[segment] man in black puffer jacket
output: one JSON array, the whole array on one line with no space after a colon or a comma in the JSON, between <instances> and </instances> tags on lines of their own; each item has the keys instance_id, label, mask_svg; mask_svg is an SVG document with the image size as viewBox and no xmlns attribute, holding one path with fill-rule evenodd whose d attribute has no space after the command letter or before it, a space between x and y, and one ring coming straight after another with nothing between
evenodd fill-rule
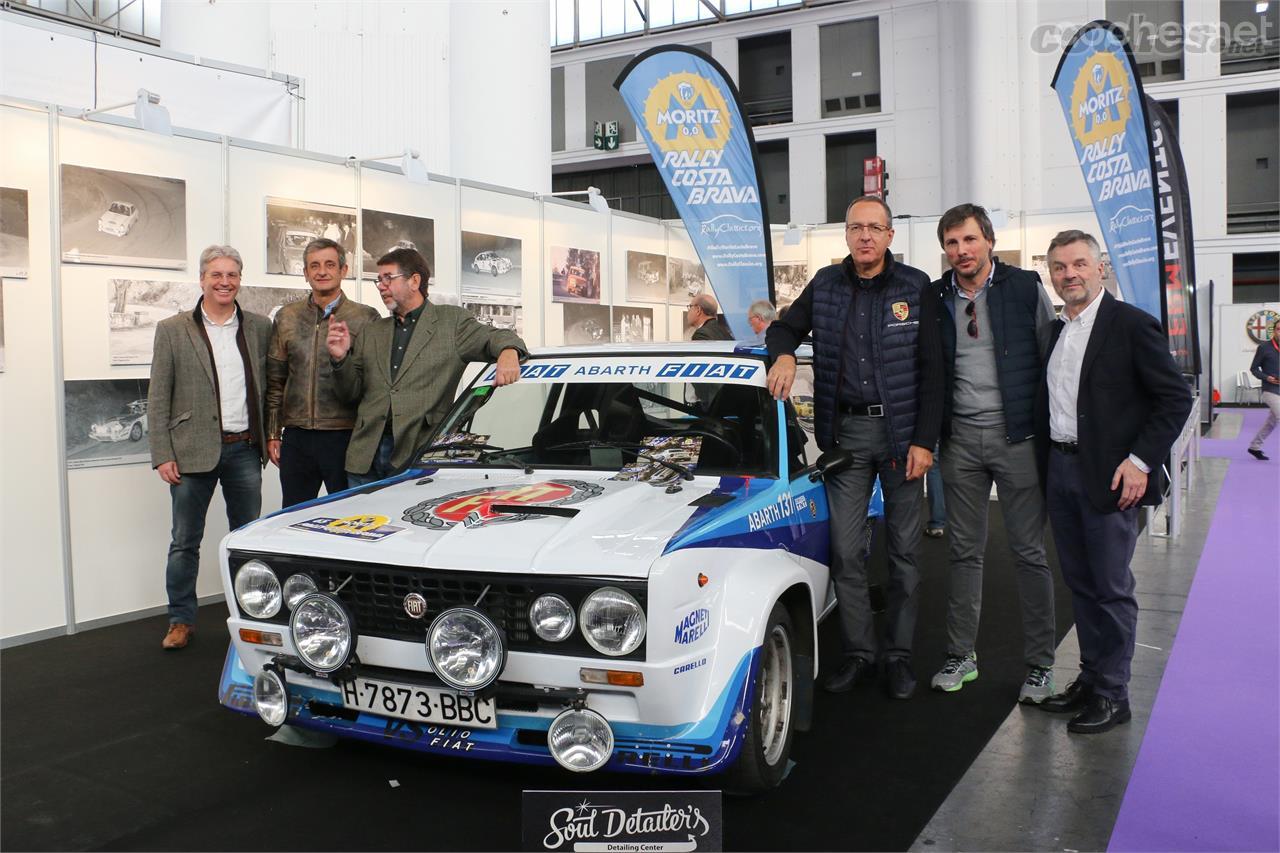
<instances>
[{"instance_id":1,"label":"man in black puffer jacket","mask_svg":"<svg viewBox=\"0 0 1280 853\"><path fill-rule=\"evenodd\" d=\"M945 212L938 223L938 238L952 268L927 291L939 325L945 367L944 410L940 463L950 531L947 660L931 682L934 689L953 693L978 677L976 643L981 605L983 568L991 487L995 484L1016 569L1022 617L1027 674L1018 699L1036 705L1053 694L1052 669L1056 644L1053 577L1047 563L1044 541L1046 517L1033 440L1035 399L1042 367L1041 357L1054 317L1051 301L1037 274L1001 263L994 255L995 233L984 207L965 203Z\"/></svg>"},{"instance_id":2,"label":"man in black puffer jacket","mask_svg":"<svg viewBox=\"0 0 1280 853\"><path fill-rule=\"evenodd\" d=\"M894 261L889 249L893 236L891 210L882 199L864 196L851 203L846 213L846 241L851 253L842 263L822 268L799 296L767 330L766 343L773 362L768 378L770 392L777 400L787 398L795 375L797 346L812 331L814 352L815 439L822 450L840 447L853 453L854 465L825 479L831 517L832 571L838 603L844 658L837 671L822 684L830 692L845 692L870 675L877 651L864 554L866 510L877 474L883 488L890 569L887 622L882 648L890 695L905 700L914 693L916 682L910 662L918 603L919 574L916 555L922 524L922 478L932 464L932 450L938 437L942 408L942 369L938 325L923 294L929 278L922 271Z\"/></svg>"}]
</instances>

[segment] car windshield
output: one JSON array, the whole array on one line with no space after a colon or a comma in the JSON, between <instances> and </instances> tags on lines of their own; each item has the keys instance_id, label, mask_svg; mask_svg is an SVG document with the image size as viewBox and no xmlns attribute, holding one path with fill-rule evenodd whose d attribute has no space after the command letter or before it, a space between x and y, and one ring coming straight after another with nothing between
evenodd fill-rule
<instances>
[{"instance_id":1,"label":"car windshield","mask_svg":"<svg viewBox=\"0 0 1280 853\"><path fill-rule=\"evenodd\" d=\"M109 211L113 213L125 215L129 215L131 211L130 206L124 203L119 202L115 202L110 205Z\"/></svg>"},{"instance_id":2,"label":"car windshield","mask_svg":"<svg viewBox=\"0 0 1280 853\"><path fill-rule=\"evenodd\" d=\"M777 405L763 387L764 365L759 359L721 356L598 356L535 358L523 365L521 382L499 388L492 385L493 367L485 367L419 453L418 463L424 467L477 464L510 467L583 469L621 472L623 478L664 480L691 474L778 477Z\"/></svg>"},{"instance_id":3,"label":"car windshield","mask_svg":"<svg viewBox=\"0 0 1280 853\"><path fill-rule=\"evenodd\" d=\"M285 241L288 246L296 248L303 248L314 238L312 234L291 232L286 235Z\"/></svg>"}]
</instances>

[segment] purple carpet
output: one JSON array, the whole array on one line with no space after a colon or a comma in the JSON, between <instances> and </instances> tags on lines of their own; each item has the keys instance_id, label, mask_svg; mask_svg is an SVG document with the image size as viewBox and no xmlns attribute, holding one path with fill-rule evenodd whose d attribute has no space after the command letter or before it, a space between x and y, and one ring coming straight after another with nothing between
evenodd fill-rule
<instances>
[{"instance_id":1,"label":"purple carpet","mask_svg":"<svg viewBox=\"0 0 1280 853\"><path fill-rule=\"evenodd\" d=\"M1269 438L1264 449L1273 461L1259 462L1246 453L1248 443L1264 420L1266 411L1249 409L1236 440L1202 440L1202 456L1229 458L1230 465L1146 733L1109 845L1110 851L1199 850L1277 851L1280 847L1280 560L1280 427Z\"/></svg>"}]
</instances>

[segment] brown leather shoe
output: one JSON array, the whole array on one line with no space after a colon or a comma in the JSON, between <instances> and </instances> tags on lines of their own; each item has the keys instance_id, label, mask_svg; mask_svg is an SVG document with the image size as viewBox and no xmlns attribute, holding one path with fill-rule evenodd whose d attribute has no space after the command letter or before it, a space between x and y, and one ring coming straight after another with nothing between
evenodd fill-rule
<instances>
[{"instance_id":1,"label":"brown leather shoe","mask_svg":"<svg viewBox=\"0 0 1280 853\"><path fill-rule=\"evenodd\" d=\"M162 648L169 650L181 649L186 647L194 631L194 626L183 623L171 623L169 627L168 631L162 643Z\"/></svg>"}]
</instances>

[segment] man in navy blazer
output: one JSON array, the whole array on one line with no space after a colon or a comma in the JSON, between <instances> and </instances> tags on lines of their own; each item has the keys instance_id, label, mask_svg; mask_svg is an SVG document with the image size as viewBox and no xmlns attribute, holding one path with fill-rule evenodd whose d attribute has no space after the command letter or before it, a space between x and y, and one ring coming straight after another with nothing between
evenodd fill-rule
<instances>
[{"instance_id":1,"label":"man in navy blazer","mask_svg":"<svg viewBox=\"0 0 1280 853\"><path fill-rule=\"evenodd\" d=\"M1052 712L1074 712L1067 729L1079 733L1101 733L1130 719L1127 688L1135 645L1137 606L1130 563L1137 540L1139 507L1159 504L1162 494L1160 470L1191 409L1191 396L1171 357L1165 332L1158 319L1103 292L1101 250L1094 237L1076 230L1060 232L1050 243L1047 257L1053 288L1064 301L1063 319L1054 322L1037 403L1037 439L1047 507L1064 580L1071 592L1081 656L1079 676L1068 687L1039 706Z\"/></svg>"}]
</instances>

